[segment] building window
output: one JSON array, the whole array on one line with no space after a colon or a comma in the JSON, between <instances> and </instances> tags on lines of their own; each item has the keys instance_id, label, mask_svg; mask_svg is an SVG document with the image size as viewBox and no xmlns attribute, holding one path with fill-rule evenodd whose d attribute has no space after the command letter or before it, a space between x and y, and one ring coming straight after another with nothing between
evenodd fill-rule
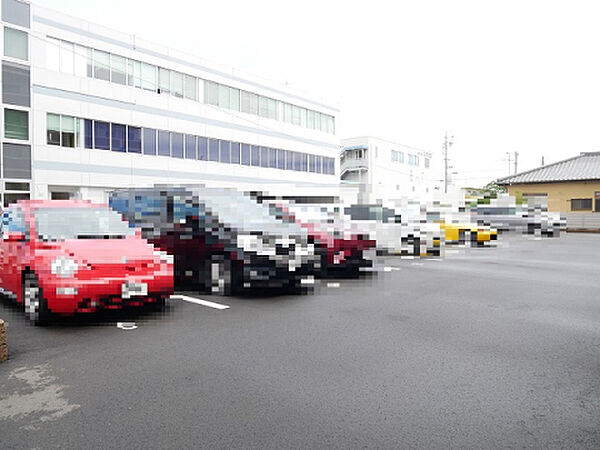
<instances>
[{"instance_id":1,"label":"building window","mask_svg":"<svg viewBox=\"0 0 600 450\"><path fill-rule=\"evenodd\" d=\"M198 160L207 160L208 152L208 139L205 137L198 137Z\"/></svg>"},{"instance_id":2,"label":"building window","mask_svg":"<svg viewBox=\"0 0 600 450\"><path fill-rule=\"evenodd\" d=\"M127 144L128 152L133 153L141 153L141 128L137 127L127 126Z\"/></svg>"},{"instance_id":3,"label":"building window","mask_svg":"<svg viewBox=\"0 0 600 450\"><path fill-rule=\"evenodd\" d=\"M220 140L220 159L219 157L220 162L225 163L231 163L230 142L225 140Z\"/></svg>"},{"instance_id":4,"label":"building window","mask_svg":"<svg viewBox=\"0 0 600 450\"><path fill-rule=\"evenodd\" d=\"M92 137L93 128L92 124L92 120L86 119L84 121L84 141L85 148L91 149L93 147L92 142L93 142Z\"/></svg>"},{"instance_id":5,"label":"building window","mask_svg":"<svg viewBox=\"0 0 600 450\"><path fill-rule=\"evenodd\" d=\"M286 168L285 163L286 165L286 151L284 150L278 149L277 152L277 168L280 169L284 169Z\"/></svg>"},{"instance_id":6,"label":"building window","mask_svg":"<svg viewBox=\"0 0 600 450\"><path fill-rule=\"evenodd\" d=\"M230 88L229 97L230 102L229 104L229 108L233 110L239 111L240 109L240 89Z\"/></svg>"},{"instance_id":7,"label":"building window","mask_svg":"<svg viewBox=\"0 0 600 450\"><path fill-rule=\"evenodd\" d=\"M179 98L184 98L184 85L183 74L175 71L171 71L171 94Z\"/></svg>"},{"instance_id":8,"label":"building window","mask_svg":"<svg viewBox=\"0 0 600 450\"><path fill-rule=\"evenodd\" d=\"M75 118L71 116L60 116L61 134L61 145L64 147L68 147L73 148L76 146L75 139Z\"/></svg>"},{"instance_id":9,"label":"building window","mask_svg":"<svg viewBox=\"0 0 600 450\"><path fill-rule=\"evenodd\" d=\"M156 66L150 64L142 63L141 68L141 88L146 90L153 91L157 92L157 73Z\"/></svg>"},{"instance_id":10,"label":"building window","mask_svg":"<svg viewBox=\"0 0 600 450\"><path fill-rule=\"evenodd\" d=\"M224 108L229 108L230 101L229 98L229 87L224 85L218 85L218 106Z\"/></svg>"},{"instance_id":11,"label":"building window","mask_svg":"<svg viewBox=\"0 0 600 450\"><path fill-rule=\"evenodd\" d=\"M74 46L71 42L61 41L59 49L59 59L60 71L67 74L74 74Z\"/></svg>"},{"instance_id":12,"label":"building window","mask_svg":"<svg viewBox=\"0 0 600 450\"><path fill-rule=\"evenodd\" d=\"M269 161L268 166L271 168L276 168L276 161L277 153L276 149L272 148L270 148L268 149L269 157Z\"/></svg>"},{"instance_id":13,"label":"building window","mask_svg":"<svg viewBox=\"0 0 600 450\"><path fill-rule=\"evenodd\" d=\"M164 94L168 94L170 91L170 70L163 68L158 68L158 85L159 93Z\"/></svg>"},{"instance_id":14,"label":"building window","mask_svg":"<svg viewBox=\"0 0 600 450\"><path fill-rule=\"evenodd\" d=\"M241 111L249 114L258 115L258 95L249 92L243 91L241 93Z\"/></svg>"},{"instance_id":15,"label":"building window","mask_svg":"<svg viewBox=\"0 0 600 450\"><path fill-rule=\"evenodd\" d=\"M219 161L219 141L216 139L209 139L209 158L207 158L211 161Z\"/></svg>"},{"instance_id":16,"label":"building window","mask_svg":"<svg viewBox=\"0 0 600 450\"><path fill-rule=\"evenodd\" d=\"M235 164L239 164L240 162L240 143L235 142L231 142L231 163Z\"/></svg>"},{"instance_id":17,"label":"building window","mask_svg":"<svg viewBox=\"0 0 600 450\"><path fill-rule=\"evenodd\" d=\"M126 58L112 54L111 53L110 60L111 81L118 84L125 85L127 80L126 77Z\"/></svg>"},{"instance_id":18,"label":"building window","mask_svg":"<svg viewBox=\"0 0 600 450\"><path fill-rule=\"evenodd\" d=\"M188 159L195 159L197 158L196 153L196 136L192 135L186 135L185 138L185 158Z\"/></svg>"},{"instance_id":19,"label":"building window","mask_svg":"<svg viewBox=\"0 0 600 450\"><path fill-rule=\"evenodd\" d=\"M165 156L171 156L170 149L170 132L162 130L158 130L158 155Z\"/></svg>"},{"instance_id":20,"label":"building window","mask_svg":"<svg viewBox=\"0 0 600 450\"><path fill-rule=\"evenodd\" d=\"M29 17L30 13L30 5L24 2L16 0L2 0L2 20L10 23L28 28L30 27L30 21Z\"/></svg>"},{"instance_id":21,"label":"building window","mask_svg":"<svg viewBox=\"0 0 600 450\"><path fill-rule=\"evenodd\" d=\"M111 126L112 136L112 151L125 152L126 150L126 126L121 124L117 124L113 123Z\"/></svg>"},{"instance_id":22,"label":"building window","mask_svg":"<svg viewBox=\"0 0 600 450\"><path fill-rule=\"evenodd\" d=\"M28 67L16 64L12 64L7 62L2 62L2 98L4 103L21 106L28 107L30 106L30 72Z\"/></svg>"},{"instance_id":23,"label":"building window","mask_svg":"<svg viewBox=\"0 0 600 450\"><path fill-rule=\"evenodd\" d=\"M60 116L55 114L47 113L47 145L55 145L60 146Z\"/></svg>"},{"instance_id":24,"label":"building window","mask_svg":"<svg viewBox=\"0 0 600 450\"><path fill-rule=\"evenodd\" d=\"M156 155L156 130L148 128L143 128L143 153L147 155Z\"/></svg>"},{"instance_id":25,"label":"building window","mask_svg":"<svg viewBox=\"0 0 600 450\"><path fill-rule=\"evenodd\" d=\"M320 156L316 156L316 172L318 173L322 173L322 165L323 157L319 155Z\"/></svg>"},{"instance_id":26,"label":"building window","mask_svg":"<svg viewBox=\"0 0 600 450\"><path fill-rule=\"evenodd\" d=\"M251 155L250 149L250 145L248 144L242 144L241 147L241 163L244 165L250 165L251 163L251 158L250 153Z\"/></svg>"},{"instance_id":27,"label":"building window","mask_svg":"<svg viewBox=\"0 0 600 450\"><path fill-rule=\"evenodd\" d=\"M268 167L268 148L266 147L262 147L261 145L260 150L260 166L263 167Z\"/></svg>"},{"instance_id":28,"label":"building window","mask_svg":"<svg viewBox=\"0 0 600 450\"><path fill-rule=\"evenodd\" d=\"M311 172L315 172L316 174L316 155L309 155L309 171Z\"/></svg>"},{"instance_id":29,"label":"building window","mask_svg":"<svg viewBox=\"0 0 600 450\"><path fill-rule=\"evenodd\" d=\"M171 133L171 157L182 158L184 157L184 139L182 133Z\"/></svg>"},{"instance_id":30,"label":"building window","mask_svg":"<svg viewBox=\"0 0 600 450\"><path fill-rule=\"evenodd\" d=\"M219 89L218 84L210 81L204 81L204 99L205 103L211 105L218 106L219 102Z\"/></svg>"},{"instance_id":31,"label":"building window","mask_svg":"<svg viewBox=\"0 0 600 450\"><path fill-rule=\"evenodd\" d=\"M590 211L592 208L592 198L584 198L580 199L571 199L571 211Z\"/></svg>"},{"instance_id":32,"label":"building window","mask_svg":"<svg viewBox=\"0 0 600 450\"><path fill-rule=\"evenodd\" d=\"M285 169L288 170L294 170L294 152L290 151L287 151L286 158L286 165Z\"/></svg>"},{"instance_id":33,"label":"building window","mask_svg":"<svg viewBox=\"0 0 600 450\"><path fill-rule=\"evenodd\" d=\"M185 75L184 84L184 95L186 99L197 101L197 80L194 76Z\"/></svg>"},{"instance_id":34,"label":"building window","mask_svg":"<svg viewBox=\"0 0 600 450\"><path fill-rule=\"evenodd\" d=\"M110 150L110 128L109 123L105 122L98 121L94 121L94 148L97 149Z\"/></svg>"},{"instance_id":35,"label":"building window","mask_svg":"<svg viewBox=\"0 0 600 450\"><path fill-rule=\"evenodd\" d=\"M98 50L94 50L93 54L94 72L94 78L103 80L110 81L110 60L109 53Z\"/></svg>"},{"instance_id":36,"label":"building window","mask_svg":"<svg viewBox=\"0 0 600 450\"><path fill-rule=\"evenodd\" d=\"M259 166L260 164L260 147L253 145L251 147L251 165L254 166Z\"/></svg>"},{"instance_id":37,"label":"building window","mask_svg":"<svg viewBox=\"0 0 600 450\"><path fill-rule=\"evenodd\" d=\"M3 143L3 174L5 178L22 179L31 179L31 146L26 145Z\"/></svg>"},{"instance_id":38,"label":"building window","mask_svg":"<svg viewBox=\"0 0 600 450\"><path fill-rule=\"evenodd\" d=\"M26 111L8 109L4 108L4 137L10 139L28 140L29 136L28 135L28 112Z\"/></svg>"},{"instance_id":39,"label":"building window","mask_svg":"<svg viewBox=\"0 0 600 450\"><path fill-rule=\"evenodd\" d=\"M26 32L6 27L4 29L4 56L10 57L26 61L28 60L28 35Z\"/></svg>"}]
</instances>

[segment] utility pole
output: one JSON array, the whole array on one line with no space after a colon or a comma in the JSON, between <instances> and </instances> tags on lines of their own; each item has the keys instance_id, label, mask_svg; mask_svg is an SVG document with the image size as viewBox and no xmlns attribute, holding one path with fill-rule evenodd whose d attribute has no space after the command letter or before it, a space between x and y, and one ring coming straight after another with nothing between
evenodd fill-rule
<instances>
[{"instance_id":1,"label":"utility pole","mask_svg":"<svg viewBox=\"0 0 600 450\"><path fill-rule=\"evenodd\" d=\"M542 154L541 162L541 166L544 166L545 164L544 160L544 156Z\"/></svg>"},{"instance_id":2,"label":"utility pole","mask_svg":"<svg viewBox=\"0 0 600 450\"><path fill-rule=\"evenodd\" d=\"M443 146L444 156L444 193L447 193L448 181L448 153L449 149L453 144L453 140L454 136L447 137L449 133L445 132L444 142Z\"/></svg>"},{"instance_id":3,"label":"utility pole","mask_svg":"<svg viewBox=\"0 0 600 450\"><path fill-rule=\"evenodd\" d=\"M519 153L515 151L514 154L514 174L517 174L518 171L517 170L518 159Z\"/></svg>"},{"instance_id":4,"label":"utility pole","mask_svg":"<svg viewBox=\"0 0 600 450\"><path fill-rule=\"evenodd\" d=\"M511 174L511 163L512 161L511 154L510 152L506 152L508 159L508 176L512 175Z\"/></svg>"}]
</instances>

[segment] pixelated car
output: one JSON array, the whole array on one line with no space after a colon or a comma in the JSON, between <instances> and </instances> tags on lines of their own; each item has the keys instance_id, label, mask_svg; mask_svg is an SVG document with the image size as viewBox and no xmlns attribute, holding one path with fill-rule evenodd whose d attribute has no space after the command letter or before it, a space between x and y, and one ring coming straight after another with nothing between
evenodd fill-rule
<instances>
[{"instance_id":1,"label":"pixelated car","mask_svg":"<svg viewBox=\"0 0 600 450\"><path fill-rule=\"evenodd\" d=\"M173 255L175 260L175 287L182 290L197 289L219 295L230 295L246 293L257 293L265 290L300 291L310 283L319 267L318 257L314 251L314 244L309 243L307 232L297 225L282 222L271 216L267 208L243 193L232 189L209 188L204 186L158 186L150 188L119 189L110 194L110 205L142 230L142 235L155 245Z\"/></svg>"},{"instance_id":2,"label":"pixelated car","mask_svg":"<svg viewBox=\"0 0 600 450\"><path fill-rule=\"evenodd\" d=\"M394 208L385 207L381 205L355 204L344 209L344 214L350 219L354 229L362 231L376 241L378 253L383 254L413 257L430 256L440 256L440 250L443 240L440 236L440 231L434 226L414 224L407 221L403 223L402 214Z\"/></svg>"},{"instance_id":3,"label":"pixelated car","mask_svg":"<svg viewBox=\"0 0 600 450\"><path fill-rule=\"evenodd\" d=\"M476 205L470 208L470 212L473 220L480 224L494 227L501 231L516 231L525 234L530 234L551 237L560 235L560 231L565 228L566 221L557 213L548 212L546 207L542 205L514 204L510 205Z\"/></svg>"},{"instance_id":4,"label":"pixelated car","mask_svg":"<svg viewBox=\"0 0 600 450\"><path fill-rule=\"evenodd\" d=\"M118 214L105 205L73 200L29 200L12 204L2 212L0 250L0 286L3 293L24 305L26 314L35 325L46 324L53 314L68 315L81 312L92 312L101 308L116 309L126 305L140 306L149 303L162 306L173 290L173 269L172 260L168 255L156 251L140 234L139 230L132 229Z\"/></svg>"},{"instance_id":5,"label":"pixelated car","mask_svg":"<svg viewBox=\"0 0 600 450\"><path fill-rule=\"evenodd\" d=\"M359 233L354 233L346 231L339 215L319 205L305 205L276 201L268 203L271 213L278 219L297 224L307 230L309 236L315 244L315 252L320 255L321 263L318 275L322 277L333 276L342 276L357 277L362 267L371 267L373 263L373 255L368 254L370 249L375 249L375 241Z\"/></svg>"}]
</instances>

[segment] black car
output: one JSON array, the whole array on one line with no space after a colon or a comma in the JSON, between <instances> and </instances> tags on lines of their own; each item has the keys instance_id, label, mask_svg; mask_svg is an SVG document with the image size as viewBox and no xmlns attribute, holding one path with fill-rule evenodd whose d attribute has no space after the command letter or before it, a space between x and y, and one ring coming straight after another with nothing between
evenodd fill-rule
<instances>
[{"instance_id":1,"label":"black car","mask_svg":"<svg viewBox=\"0 0 600 450\"><path fill-rule=\"evenodd\" d=\"M152 188L134 188L117 190L111 193L109 202L112 208L119 212L133 225L142 228L142 235L156 246L174 256L175 288L183 290L198 288L207 292L224 295L265 290L290 290L297 291L310 284L311 279L319 268L319 261L305 231L301 227L278 220L270 215L268 209L243 193L232 189L210 188L203 186L156 186Z\"/></svg>"}]
</instances>

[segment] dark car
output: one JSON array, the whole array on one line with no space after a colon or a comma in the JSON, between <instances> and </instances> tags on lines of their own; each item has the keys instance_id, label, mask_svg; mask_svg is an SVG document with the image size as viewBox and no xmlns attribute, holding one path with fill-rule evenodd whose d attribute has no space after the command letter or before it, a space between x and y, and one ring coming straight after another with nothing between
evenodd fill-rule
<instances>
[{"instance_id":1,"label":"dark car","mask_svg":"<svg viewBox=\"0 0 600 450\"><path fill-rule=\"evenodd\" d=\"M270 215L268 209L242 193L231 189L210 188L202 186L159 186L151 188L134 188L114 191L109 198L111 206L133 224L142 229L142 235L159 248L175 256L175 289L199 289L212 293L224 295L268 289L297 291L310 282L319 263L306 233L301 227L279 221Z\"/></svg>"}]
</instances>

